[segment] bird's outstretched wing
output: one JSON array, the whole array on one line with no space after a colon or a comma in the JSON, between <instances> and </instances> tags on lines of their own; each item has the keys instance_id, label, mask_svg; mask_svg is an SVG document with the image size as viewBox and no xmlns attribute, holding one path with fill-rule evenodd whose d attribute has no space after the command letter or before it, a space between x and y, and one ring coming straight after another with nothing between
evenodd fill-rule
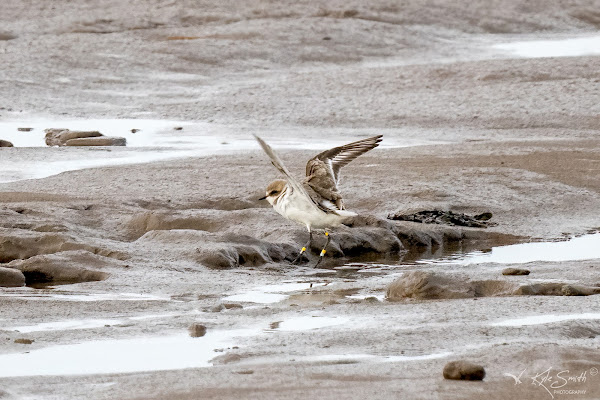
<instances>
[{"instance_id":1,"label":"bird's outstretched wing","mask_svg":"<svg viewBox=\"0 0 600 400\"><path fill-rule=\"evenodd\" d=\"M309 160L306 166L306 175L305 184L309 187L326 201L322 201L327 207L339 210L344 210L345 208L341 195L338 191L337 186L339 182L339 173L341 168L346 165L359 156L378 146L382 139L382 135L371 137L327 150L321 153Z\"/></svg>"},{"instance_id":2,"label":"bird's outstretched wing","mask_svg":"<svg viewBox=\"0 0 600 400\"><path fill-rule=\"evenodd\" d=\"M315 173L315 169L320 167L324 164L315 161L322 161L328 169L328 173L333 179L336 185L339 183L339 173L341 168L346 165L359 156L378 146L382 139L383 134L354 142L327 150L319 154L308 161L306 168L306 176L309 177Z\"/></svg>"},{"instance_id":3,"label":"bird's outstretched wing","mask_svg":"<svg viewBox=\"0 0 600 400\"><path fill-rule=\"evenodd\" d=\"M292 188L292 189L297 191L307 197L308 199L313 200L304 187L301 182L295 179L289 172L279 157L267 143L262 139L256 135L254 136L270 159L273 165L282 173L286 176L288 182Z\"/></svg>"}]
</instances>

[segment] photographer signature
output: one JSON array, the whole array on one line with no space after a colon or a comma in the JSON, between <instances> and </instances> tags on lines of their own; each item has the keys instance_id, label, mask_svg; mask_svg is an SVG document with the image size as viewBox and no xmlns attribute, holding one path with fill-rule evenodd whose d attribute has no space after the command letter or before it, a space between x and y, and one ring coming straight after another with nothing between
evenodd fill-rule
<instances>
[{"instance_id":1,"label":"photographer signature","mask_svg":"<svg viewBox=\"0 0 600 400\"><path fill-rule=\"evenodd\" d=\"M543 371L528 377L533 385L543 388L548 392L552 399L554 399L554 394L585 394L586 390L580 389L580 386L599 373L598 369L593 367L578 374L572 373L568 370L553 371L553 366ZM515 375L508 373L503 374L514 379L516 386L523 383L521 379L528 379L523 377L527 369L526 367L519 375Z\"/></svg>"}]
</instances>

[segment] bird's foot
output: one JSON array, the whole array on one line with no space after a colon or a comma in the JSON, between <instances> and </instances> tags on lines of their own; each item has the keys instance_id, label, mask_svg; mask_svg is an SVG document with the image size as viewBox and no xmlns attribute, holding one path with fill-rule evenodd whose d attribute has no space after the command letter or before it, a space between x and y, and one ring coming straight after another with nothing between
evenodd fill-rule
<instances>
[{"instance_id":1,"label":"bird's foot","mask_svg":"<svg viewBox=\"0 0 600 400\"><path fill-rule=\"evenodd\" d=\"M323 248L319 256L319 258L316 264L315 264L314 268L317 268L319 266L323 259L326 252L325 248L324 250Z\"/></svg>"},{"instance_id":2,"label":"bird's foot","mask_svg":"<svg viewBox=\"0 0 600 400\"><path fill-rule=\"evenodd\" d=\"M326 249L330 242L331 238L331 237L328 232L326 230L325 235L327 238L327 239L326 243L321 251L319 258L317 262L314 267L315 268L317 268L319 266L323 259L326 253Z\"/></svg>"},{"instance_id":3,"label":"bird's foot","mask_svg":"<svg viewBox=\"0 0 600 400\"><path fill-rule=\"evenodd\" d=\"M297 257L293 260L291 264L294 265L304 258L304 254L306 251L306 247L303 247Z\"/></svg>"}]
</instances>

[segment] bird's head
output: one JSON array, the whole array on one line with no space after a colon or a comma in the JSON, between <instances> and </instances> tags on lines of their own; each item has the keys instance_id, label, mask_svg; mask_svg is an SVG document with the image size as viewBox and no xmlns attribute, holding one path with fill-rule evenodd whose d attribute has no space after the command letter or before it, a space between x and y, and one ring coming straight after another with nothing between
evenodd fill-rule
<instances>
[{"instance_id":1,"label":"bird's head","mask_svg":"<svg viewBox=\"0 0 600 400\"><path fill-rule=\"evenodd\" d=\"M281 194L285 187L287 183L285 180L275 180L269 184L266 190L266 195L258 200L267 200L272 206L280 194Z\"/></svg>"}]
</instances>

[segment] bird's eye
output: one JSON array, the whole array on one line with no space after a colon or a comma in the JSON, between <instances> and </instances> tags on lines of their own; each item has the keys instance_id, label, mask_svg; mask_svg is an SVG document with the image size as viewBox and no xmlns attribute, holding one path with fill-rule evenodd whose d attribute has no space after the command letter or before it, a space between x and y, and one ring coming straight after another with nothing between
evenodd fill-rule
<instances>
[{"instance_id":1,"label":"bird's eye","mask_svg":"<svg viewBox=\"0 0 600 400\"><path fill-rule=\"evenodd\" d=\"M279 191L275 190L272 191L268 194L271 195L275 195L279 193Z\"/></svg>"}]
</instances>

